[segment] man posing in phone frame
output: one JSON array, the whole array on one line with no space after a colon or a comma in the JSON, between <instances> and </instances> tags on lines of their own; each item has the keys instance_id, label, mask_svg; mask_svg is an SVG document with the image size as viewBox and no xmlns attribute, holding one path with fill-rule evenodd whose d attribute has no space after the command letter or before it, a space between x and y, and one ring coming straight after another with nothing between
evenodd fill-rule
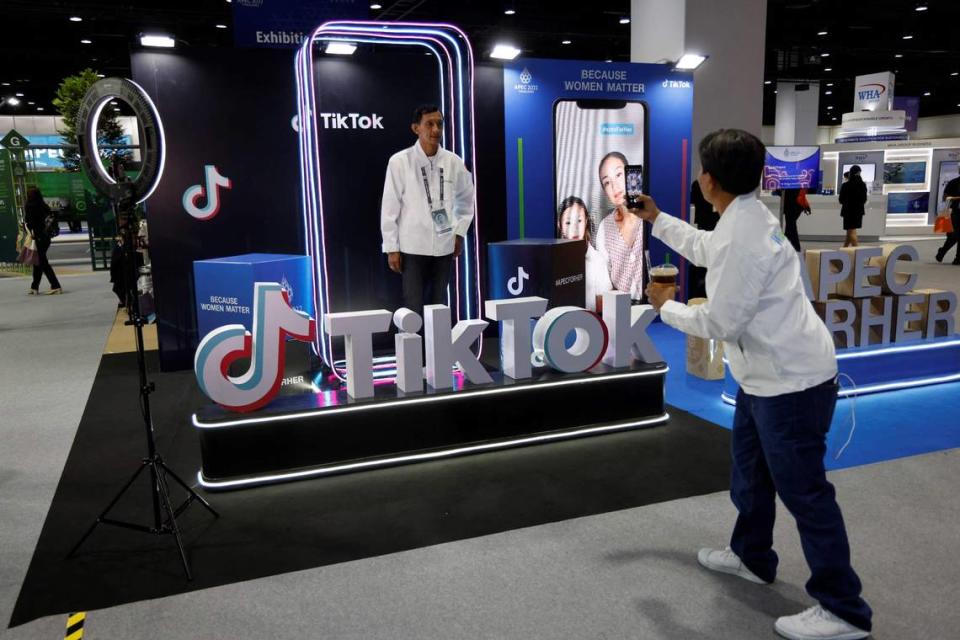
<instances>
[{"instance_id":1,"label":"man posing in phone frame","mask_svg":"<svg viewBox=\"0 0 960 640\"><path fill-rule=\"evenodd\" d=\"M760 140L745 131L730 129L709 133L698 146L702 168L698 180L704 196L721 215L713 232L699 230L678 219L660 212L652 198L641 196L642 207L631 211L653 225L652 233L696 265L706 267L707 303L692 307L674 301L675 288L648 286L646 295L665 323L692 335L722 340L731 371L739 386L732 435L731 497L739 513L728 548L700 550L698 562L711 570L735 575L754 583L769 584L775 579L778 557L772 547L777 494L796 521L803 551L811 572L806 591L819 603L799 614L776 619L775 631L792 640L857 640L870 635L872 611L861 596L861 581L852 568L846 530L834 489L825 475L826 435L830 427L838 392L836 355L833 340L808 299L802 282L800 258L780 229L779 222L756 196L766 151Z\"/></svg>"},{"instance_id":2,"label":"man posing in phone frame","mask_svg":"<svg viewBox=\"0 0 960 640\"><path fill-rule=\"evenodd\" d=\"M389 160L383 192L381 214L382 251L387 254L389 269L402 275L404 306L418 313L422 312L425 300L425 288L430 288L429 304L446 304L452 261L461 254L466 235L474 216L472 177L460 157L440 147L443 133L443 115L436 105L421 105L414 112L411 129L418 139L414 145L395 154Z\"/></svg>"}]
</instances>

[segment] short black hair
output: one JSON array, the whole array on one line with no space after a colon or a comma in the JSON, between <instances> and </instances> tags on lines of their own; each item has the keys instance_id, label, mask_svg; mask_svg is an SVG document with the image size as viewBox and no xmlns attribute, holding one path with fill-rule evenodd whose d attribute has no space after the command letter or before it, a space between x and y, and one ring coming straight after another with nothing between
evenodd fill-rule
<instances>
[{"instance_id":1,"label":"short black hair","mask_svg":"<svg viewBox=\"0 0 960 640\"><path fill-rule=\"evenodd\" d=\"M622 161L623 165L626 167L629 163L625 155L618 151L611 151L604 155L600 162L598 166L598 176L602 168L602 167L609 158L614 157Z\"/></svg>"},{"instance_id":2,"label":"short black hair","mask_svg":"<svg viewBox=\"0 0 960 640\"><path fill-rule=\"evenodd\" d=\"M441 112L441 110L437 105L429 103L420 105L414 110L412 124L419 124L424 114L436 112Z\"/></svg>"},{"instance_id":3,"label":"short black hair","mask_svg":"<svg viewBox=\"0 0 960 640\"><path fill-rule=\"evenodd\" d=\"M735 195L743 195L755 191L760 183L765 157L765 146L754 134L738 129L720 129L709 134L702 139L699 146L699 155L703 172L711 175L725 192Z\"/></svg>"}]
</instances>

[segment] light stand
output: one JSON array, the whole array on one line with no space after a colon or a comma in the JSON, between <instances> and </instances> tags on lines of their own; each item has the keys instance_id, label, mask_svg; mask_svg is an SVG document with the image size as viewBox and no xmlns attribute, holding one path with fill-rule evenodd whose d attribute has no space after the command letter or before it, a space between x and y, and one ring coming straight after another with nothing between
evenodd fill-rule
<instances>
[{"instance_id":1,"label":"light stand","mask_svg":"<svg viewBox=\"0 0 960 640\"><path fill-rule=\"evenodd\" d=\"M157 535L173 535L187 579L193 580L177 519L195 500L215 517L220 517L210 504L168 467L157 450L150 408L150 395L156 387L147 377L143 331L144 319L140 312L138 288L137 237L134 212L136 204L152 192L162 171L163 157L162 126L152 102L139 86L127 80L109 78L93 84L85 97L79 114L78 140L82 159L94 186L111 200L122 232L125 294L128 319L124 324L135 328L139 382L139 398L148 452L137 469L97 517L66 557L71 558L100 524L111 525ZM140 122L146 123L140 139L147 141L143 146L143 169L135 182L127 181L121 173L114 178L104 173L96 147L97 120L104 105L115 96L123 98L134 108ZM149 469L153 519L150 525L109 518L110 512L145 469ZM175 508L170 491L170 479L187 493L186 499Z\"/></svg>"}]
</instances>

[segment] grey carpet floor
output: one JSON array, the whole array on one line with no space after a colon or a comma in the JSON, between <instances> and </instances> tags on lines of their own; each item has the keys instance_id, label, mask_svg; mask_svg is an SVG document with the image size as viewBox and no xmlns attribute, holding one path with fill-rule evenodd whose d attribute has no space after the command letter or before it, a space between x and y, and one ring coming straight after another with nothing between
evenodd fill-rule
<instances>
[{"instance_id":1,"label":"grey carpet floor","mask_svg":"<svg viewBox=\"0 0 960 640\"><path fill-rule=\"evenodd\" d=\"M66 294L56 296L26 296L30 281L25 278L0 278L0 619L6 626L83 411L116 310L116 301L105 273L60 277ZM62 637L64 620L54 623L43 621L28 637Z\"/></svg>"},{"instance_id":2,"label":"grey carpet floor","mask_svg":"<svg viewBox=\"0 0 960 640\"><path fill-rule=\"evenodd\" d=\"M524 529L88 613L87 638L335 638L354 639L555 638L732 639L773 638L773 618L810 606L803 588L807 573L791 517L781 510L775 536L781 559L780 575L773 586L754 585L733 577L708 573L696 564L695 551L701 545L724 545L735 513L725 493L703 496ZM955 553L960 535L960 449L832 473L848 524L855 566L863 579L866 596L876 612L875 639L953 638L960 623L955 596L960 570ZM42 620L8 632L10 638L34 638L50 621Z\"/></svg>"},{"instance_id":3,"label":"grey carpet floor","mask_svg":"<svg viewBox=\"0 0 960 640\"><path fill-rule=\"evenodd\" d=\"M781 510L775 535L782 562L778 582L768 588L705 572L696 564L695 551L702 545L725 545L735 513L726 495L715 494L514 531L89 613L86 638L346 638L555 638L732 639L773 638L772 619L810 605L803 588L807 573L791 517ZM24 279L0 279L0 600L0 627L7 622L86 399L115 307L105 275L64 279L69 293L63 297L26 299ZM865 595L876 611L874 638L882 640L946 639L957 637L960 621L955 595L960 573L955 551L960 545L960 449L831 473L847 520L855 565L865 584ZM919 241L921 286L958 290L960 268L932 263L938 241ZM53 616L0 634L12 640L62 637L65 619ZM803 243L812 248L836 244Z\"/></svg>"}]
</instances>

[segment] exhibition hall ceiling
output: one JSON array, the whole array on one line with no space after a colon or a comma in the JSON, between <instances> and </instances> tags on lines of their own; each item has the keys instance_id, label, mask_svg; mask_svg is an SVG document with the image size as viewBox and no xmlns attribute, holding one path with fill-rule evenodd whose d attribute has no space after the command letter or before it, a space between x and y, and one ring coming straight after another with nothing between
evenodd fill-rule
<instances>
[{"instance_id":1,"label":"exhibition hall ceiling","mask_svg":"<svg viewBox=\"0 0 960 640\"><path fill-rule=\"evenodd\" d=\"M764 100L764 122L773 123L777 80L820 81L820 124L836 124L832 119L852 108L853 76L891 69L897 73L896 95L921 97L920 116L960 113L960 1L946 0L919 3L903 0L871 0L867 3L836 0L768 0L767 25ZM0 17L6 28L0 51L0 99L23 93L21 105L0 105L0 114L54 114L51 102L60 78L88 67L106 75L130 76L129 53L139 48L138 36L146 31L173 34L179 47L233 47L232 8L228 0L1 0ZM532 57L629 61L630 49L630 0L597 0L579 3L526 0L381 0L379 9L368 9L370 19L387 20L449 21L463 28L470 36L480 59L488 61L487 55L495 42L508 41ZM698 73L710 73L708 60Z\"/></svg>"}]
</instances>

